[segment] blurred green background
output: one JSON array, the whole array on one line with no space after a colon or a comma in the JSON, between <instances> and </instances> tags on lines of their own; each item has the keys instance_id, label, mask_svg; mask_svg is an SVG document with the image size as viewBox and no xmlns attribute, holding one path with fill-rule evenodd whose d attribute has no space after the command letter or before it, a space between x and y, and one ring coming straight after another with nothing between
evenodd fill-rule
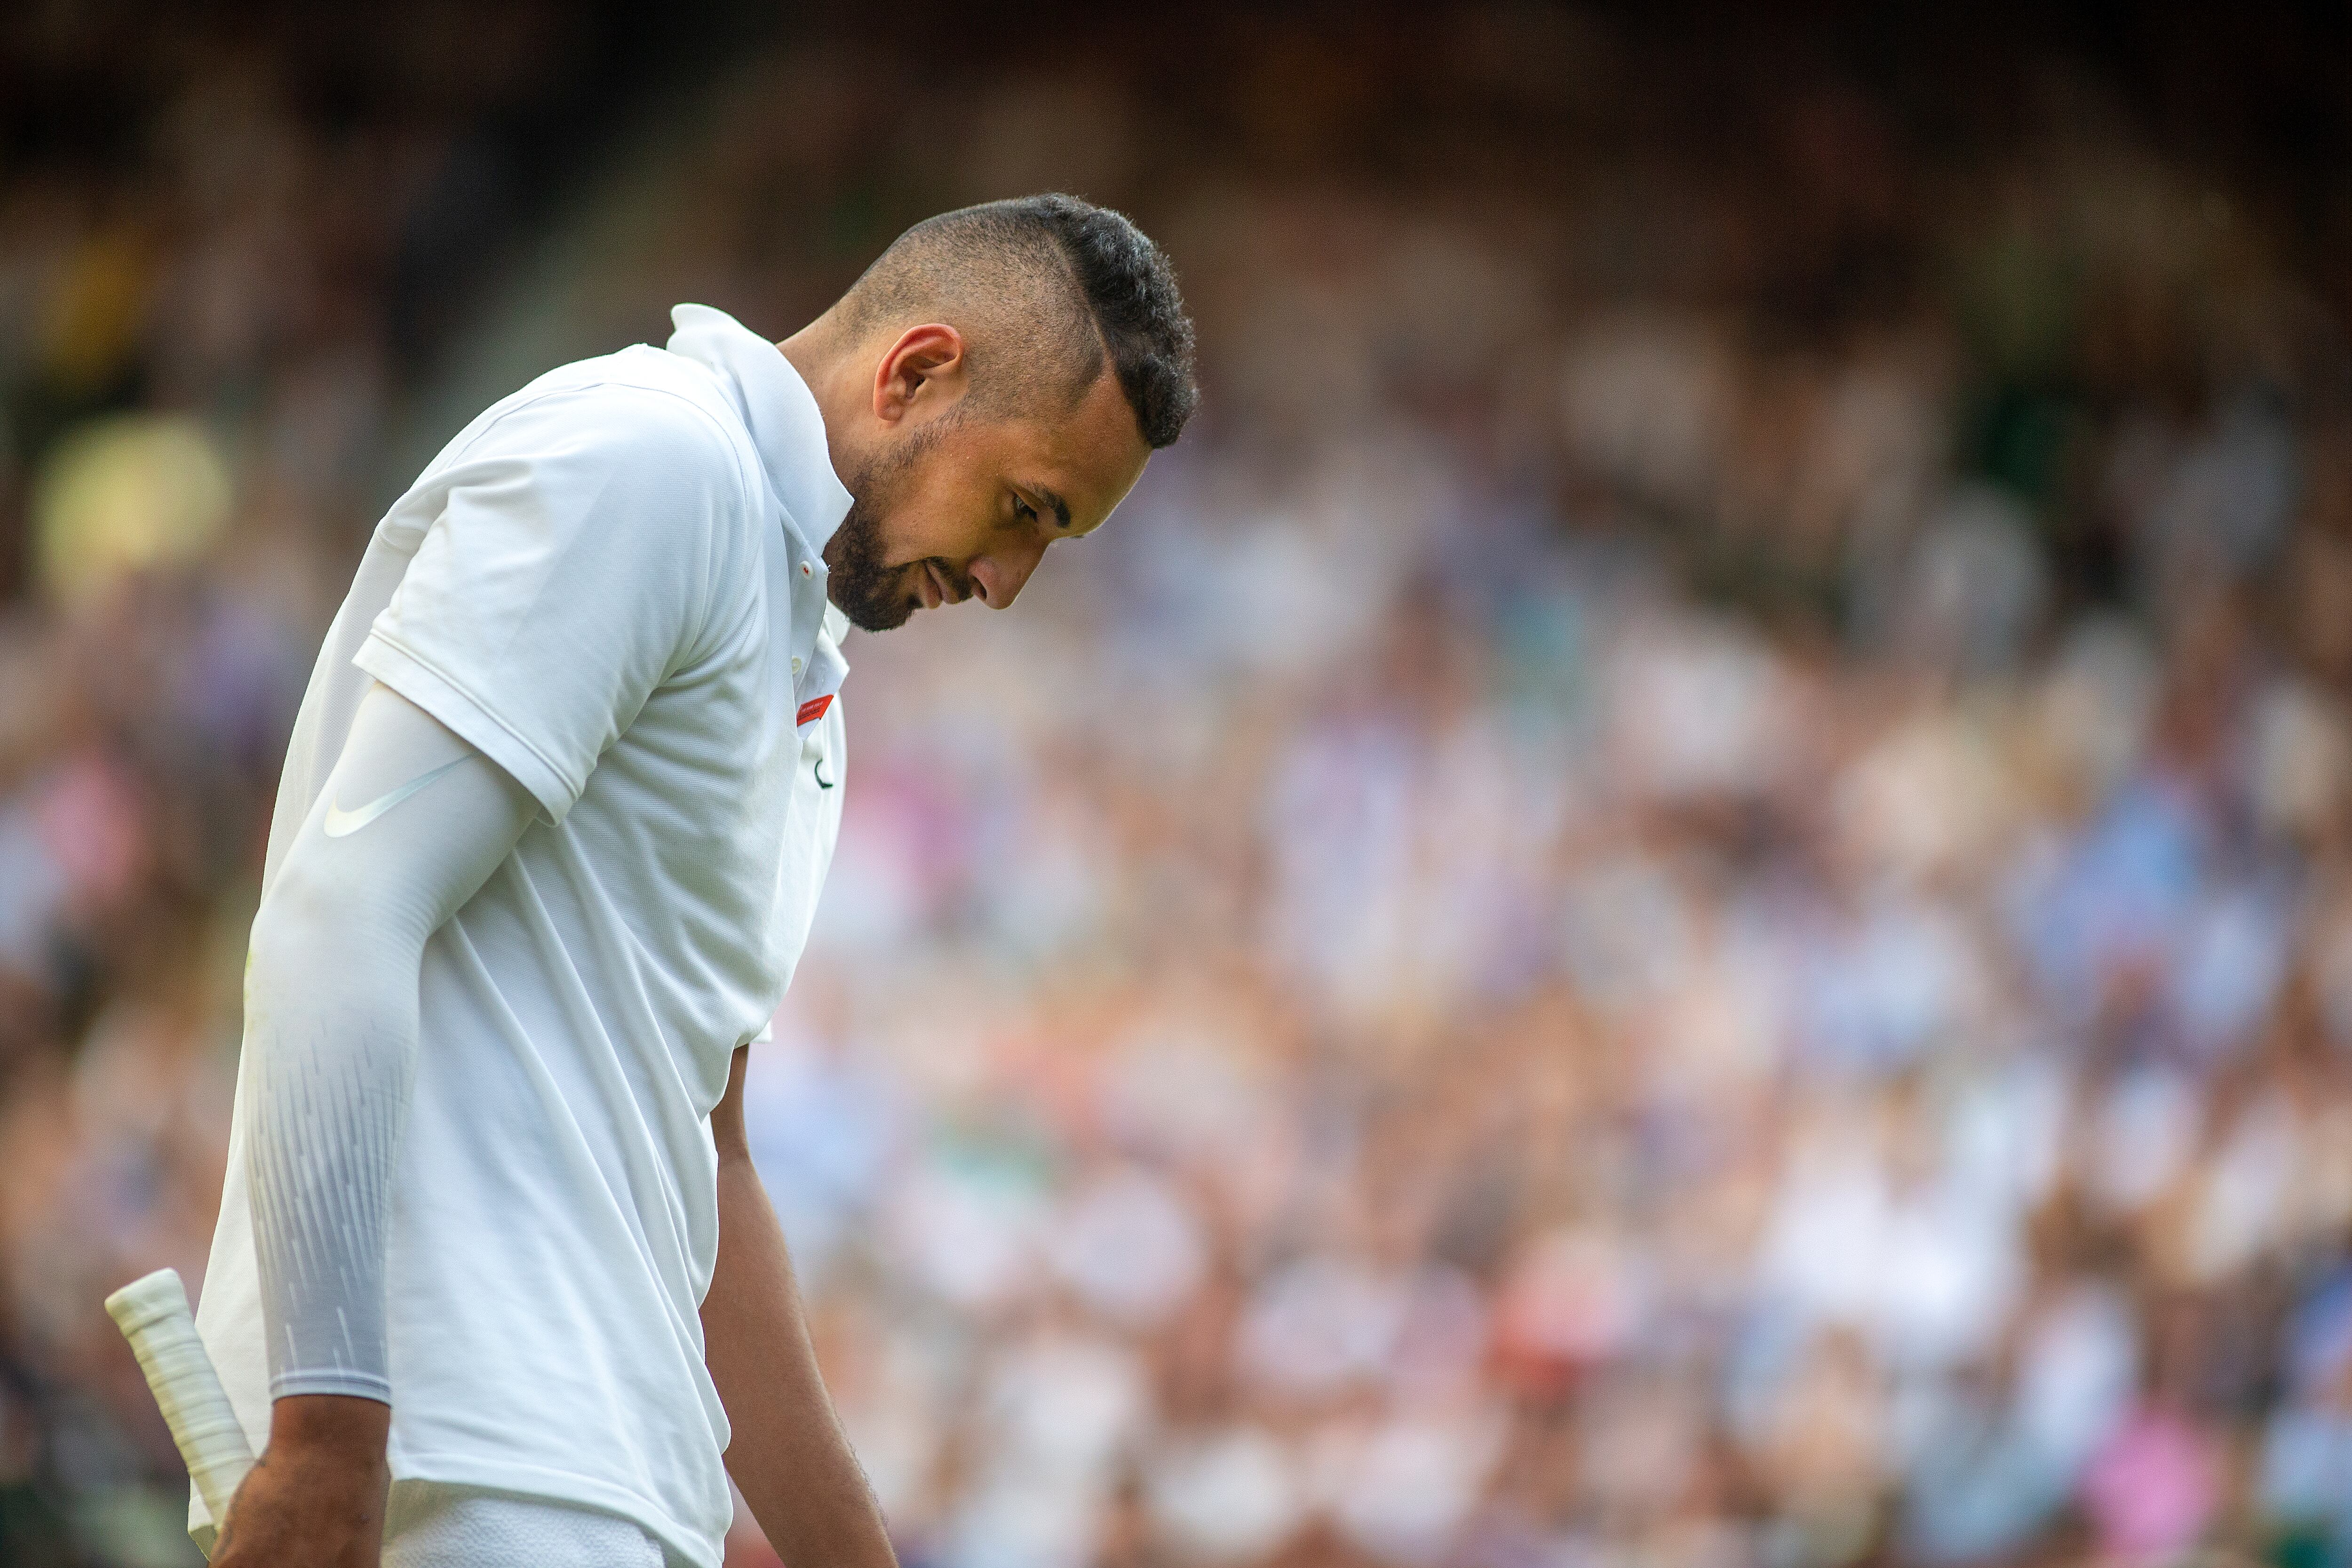
<instances>
[{"instance_id":1,"label":"blurred green background","mask_svg":"<svg viewBox=\"0 0 2352 1568\"><path fill-rule=\"evenodd\" d=\"M1128 210L1172 253L1201 325L1205 411L1098 539L1056 552L1017 611L853 638L846 825L814 946L752 1079L754 1136L809 1287L825 1369L910 1566L1444 1565L1447 1568L2352 1561L2352 43L2342 5L1723 8L1482 5L1136 9L470 4L328 7L22 2L0 10L0 1563L182 1564L181 1471L100 1296L162 1263L199 1277L221 1183L244 942L283 742L320 637L381 508L473 412L556 362L664 335L671 302L699 300L780 337L822 309L907 222L963 202L1063 187ZM774 1563L746 1517L729 1563Z\"/></svg>"}]
</instances>

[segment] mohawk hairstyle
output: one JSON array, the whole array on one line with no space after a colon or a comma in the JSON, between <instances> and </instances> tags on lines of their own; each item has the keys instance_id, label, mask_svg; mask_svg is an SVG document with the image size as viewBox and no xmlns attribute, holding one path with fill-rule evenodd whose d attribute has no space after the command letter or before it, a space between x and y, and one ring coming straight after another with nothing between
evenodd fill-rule
<instances>
[{"instance_id":1,"label":"mohawk hairstyle","mask_svg":"<svg viewBox=\"0 0 2352 1568\"><path fill-rule=\"evenodd\" d=\"M861 329L918 312L943 309L961 316L978 397L992 406L1015 391L1035 391L1042 367L1071 406L1109 365L1150 447L1162 448L1175 442L1199 401L1194 376L1194 332L1166 255L1121 214L1057 192L972 206L926 219L899 237L853 286L845 299L852 322Z\"/></svg>"}]
</instances>

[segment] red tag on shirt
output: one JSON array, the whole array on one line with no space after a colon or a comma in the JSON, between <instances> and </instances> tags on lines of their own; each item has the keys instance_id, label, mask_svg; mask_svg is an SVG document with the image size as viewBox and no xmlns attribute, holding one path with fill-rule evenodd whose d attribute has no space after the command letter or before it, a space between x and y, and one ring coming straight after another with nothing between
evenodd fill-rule
<instances>
[{"instance_id":1,"label":"red tag on shirt","mask_svg":"<svg viewBox=\"0 0 2352 1568\"><path fill-rule=\"evenodd\" d=\"M797 711L796 727L805 726L822 718L834 700L833 694L826 694L810 700L801 704Z\"/></svg>"}]
</instances>

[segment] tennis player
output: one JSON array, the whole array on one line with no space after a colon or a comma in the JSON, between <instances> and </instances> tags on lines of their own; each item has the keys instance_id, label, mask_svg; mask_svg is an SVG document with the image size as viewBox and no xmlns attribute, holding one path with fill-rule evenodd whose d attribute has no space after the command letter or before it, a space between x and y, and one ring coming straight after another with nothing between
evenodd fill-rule
<instances>
[{"instance_id":1,"label":"tennis player","mask_svg":"<svg viewBox=\"0 0 2352 1568\"><path fill-rule=\"evenodd\" d=\"M1163 255L1118 214L1055 195L956 211L910 228L819 319L776 344L710 308L678 306L670 340L556 369L486 411L451 442L381 521L326 640L299 716L278 800L247 969L245 1035L226 1189L197 1321L260 1459L232 1504L215 1557L221 1568L510 1568L517 1564L718 1568L734 1479L774 1546L796 1568L890 1563L885 1528L820 1384L779 1226L747 1155L741 1108L746 1057L791 980L832 853L846 778L841 689L846 626L879 632L947 603L1013 604L1050 543L1099 527L1193 408L1192 330Z\"/></svg>"}]
</instances>

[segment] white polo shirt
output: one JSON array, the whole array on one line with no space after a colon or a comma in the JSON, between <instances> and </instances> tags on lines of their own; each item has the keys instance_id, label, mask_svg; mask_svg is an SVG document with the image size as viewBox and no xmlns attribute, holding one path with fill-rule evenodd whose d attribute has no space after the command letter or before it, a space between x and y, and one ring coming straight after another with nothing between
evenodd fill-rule
<instances>
[{"instance_id":1,"label":"white polo shirt","mask_svg":"<svg viewBox=\"0 0 2352 1568\"><path fill-rule=\"evenodd\" d=\"M844 774L842 618L827 603L822 551L852 500L832 470L817 404L782 353L719 311L683 305L667 350L641 345L554 370L482 414L440 454L382 521L328 636L296 723L273 821L266 883L322 785L371 679L390 685L478 747L530 791L543 810L503 866L425 949L413 1098L400 1148L387 1272L394 1477L499 1488L625 1514L693 1563L716 1568L731 1507L721 1459L730 1426L705 1368L698 1310L717 1257L716 1161L708 1118L726 1086L731 1053L765 1027L798 962L836 837ZM257 1450L268 1429L268 1367L246 1183L242 1080L223 1201L197 1323Z\"/></svg>"}]
</instances>

